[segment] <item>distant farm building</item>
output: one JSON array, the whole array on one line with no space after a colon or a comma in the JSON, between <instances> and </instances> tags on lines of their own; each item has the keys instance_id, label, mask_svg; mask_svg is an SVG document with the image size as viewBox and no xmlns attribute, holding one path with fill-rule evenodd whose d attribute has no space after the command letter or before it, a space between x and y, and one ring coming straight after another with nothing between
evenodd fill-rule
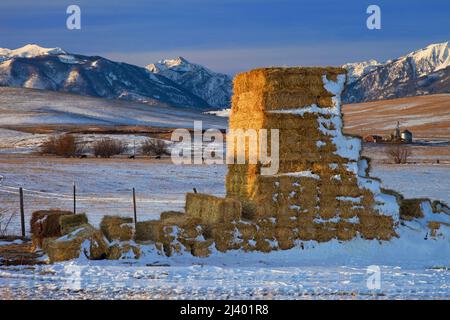
<instances>
[{"instance_id":1,"label":"distant farm building","mask_svg":"<svg viewBox=\"0 0 450 320\"><path fill-rule=\"evenodd\" d=\"M390 136L387 140L387 142L392 143L412 143L413 136L411 132L410 131L406 129L402 131L400 131L400 123L398 122L395 130Z\"/></svg>"},{"instance_id":2,"label":"distant farm building","mask_svg":"<svg viewBox=\"0 0 450 320\"><path fill-rule=\"evenodd\" d=\"M382 136L376 135L368 135L370 136L366 136L364 139L365 142L374 143L381 143L383 140Z\"/></svg>"},{"instance_id":3,"label":"distant farm building","mask_svg":"<svg viewBox=\"0 0 450 320\"><path fill-rule=\"evenodd\" d=\"M402 142L407 143L412 143L412 139L413 137L412 133L408 130L405 130L401 132L401 138Z\"/></svg>"}]
</instances>

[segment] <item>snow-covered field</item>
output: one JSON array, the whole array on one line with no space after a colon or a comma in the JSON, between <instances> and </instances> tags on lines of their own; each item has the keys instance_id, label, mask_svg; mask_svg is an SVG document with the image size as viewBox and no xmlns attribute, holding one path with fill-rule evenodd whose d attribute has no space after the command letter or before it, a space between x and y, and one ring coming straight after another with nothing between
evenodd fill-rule
<instances>
[{"instance_id":1,"label":"snow-covered field","mask_svg":"<svg viewBox=\"0 0 450 320\"><path fill-rule=\"evenodd\" d=\"M0 157L0 174L3 178L0 184L0 203L7 203L11 210L17 210L18 187L24 187L25 210L28 219L34 210L48 208L58 208L72 210L73 206L72 188L75 182L77 189L77 212L86 212L94 225L98 225L103 215L111 214L129 216L133 216L132 197L132 188L136 188L138 213L138 220L156 219L162 211L183 209L185 192L192 192L194 187L200 192L224 195L224 176L226 172L226 166L199 166L187 165L183 166L173 165L169 160L117 159L64 159L48 157L18 156ZM18 221L12 224L12 230L19 230Z\"/></svg>"},{"instance_id":2,"label":"snow-covered field","mask_svg":"<svg viewBox=\"0 0 450 320\"><path fill-rule=\"evenodd\" d=\"M129 216L133 214L131 193L132 187L136 188L138 213L138 219L156 219L163 210L183 210L185 193L190 192L195 188L200 192L221 196L225 194L225 177L227 169L225 165L202 166L188 165L181 166L172 164L170 160L124 159L66 159L50 157L37 157L28 155L0 156L0 174L3 178L0 183L0 201L13 211L18 209L18 187L24 187L25 209L28 220L32 211L39 209L56 208L72 210L73 206L72 188L75 182L77 189L77 212L86 212L94 225L98 225L103 215L114 214ZM372 171L373 176L381 178L385 187L403 192L408 197L428 197L450 203L450 165L375 165ZM19 230L19 221L12 221L12 231Z\"/></svg>"},{"instance_id":3,"label":"snow-covered field","mask_svg":"<svg viewBox=\"0 0 450 320\"><path fill-rule=\"evenodd\" d=\"M67 263L33 269L12 267L0 269L0 297L7 299L310 299L449 299L450 272L442 269L426 269L422 270L391 266L381 266L381 289L370 290L367 285L368 276L366 267L337 266L333 267L227 267L204 265L197 265L181 267L117 266L88 266L76 263Z\"/></svg>"},{"instance_id":4,"label":"snow-covered field","mask_svg":"<svg viewBox=\"0 0 450 320\"><path fill-rule=\"evenodd\" d=\"M53 124L62 125L140 125L144 126L184 128L193 126L193 120L202 120L204 127L217 128L227 128L227 119L204 114L195 109L170 107L162 105L147 105L134 102L102 99L42 90L35 90L5 87L0 89L0 126L24 126L49 125Z\"/></svg>"},{"instance_id":5,"label":"snow-covered field","mask_svg":"<svg viewBox=\"0 0 450 320\"><path fill-rule=\"evenodd\" d=\"M168 258L161 256L150 247L144 247L144 255L140 260L108 261L88 261L82 258L77 261L32 267L0 267L0 297L15 299L59 298L88 299L111 298L146 299L240 299L384 299L411 298L415 299L450 298L450 240L423 240L427 236L418 232L420 225L412 223L402 229L401 237L386 243L358 239L345 243L334 241L325 244L305 243L304 250L299 248L267 254L232 252L225 254L215 253L208 258L195 258L187 255ZM78 210L87 212L91 222L96 226L104 214L132 215L131 188L137 188L138 220L157 218L161 211L183 209L184 195L195 187L198 191L223 196L226 166L176 166L166 160L92 159L65 159L19 155L1 155L0 160L0 173L3 177L0 187L0 203L13 211L18 209L17 187L25 187L25 206L27 219L33 209L57 207L72 210L72 183L76 182L78 193ZM375 165L372 175L382 178L384 186L401 191L408 197L429 197L450 203L450 167L446 165ZM370 278L369 265L380 269L381 287L373 289L366 284ZM16 218L11 229L17 233L19 225Z\"/></svg>"}]
</instances>

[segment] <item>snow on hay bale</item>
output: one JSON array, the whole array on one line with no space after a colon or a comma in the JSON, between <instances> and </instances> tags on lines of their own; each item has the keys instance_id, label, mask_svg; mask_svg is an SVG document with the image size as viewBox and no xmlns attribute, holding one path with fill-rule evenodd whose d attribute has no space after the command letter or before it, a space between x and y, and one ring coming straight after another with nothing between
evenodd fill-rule
<instances>
[{"instance_id":1,"label":"snow on hay bale","mask_svg":"<svg viewBox=\"0 0 450 320\"><path fill-rule=\"evenodd\" d=\"M60 218L73 215L73 213L69 211L65 211L56 209L50 210L42 210L33 212L30 222L31 230L33 241L34 247L42 247L43 243L43 239L48 238L54 237L58 237L62 235L61 231L61 227Z\"/></svg>"},{"instance_id":2,"label":"snow on hay bale","mask_svg":"<svg viewBox=\"0 0 450 320\"><path fill-rule=\"evenodd\" d=\"M136 245L130 242L121 242L119 243L115 243L111 245L108 252L107 259L111 260L130 259L139 259L141 255L141 251L139 247Z\"/></svg>"},{"instance_id":3,"label":"snow on hay bale","mask_svg":"<svg viewBox=\"0 0 450 320\"><path fill-rule=\"evenodd\" d=\"M201 219L177 212L167 212L162 215L162 220L153 220L138 222L136 226L136 235L135 240L138 242L151 242L155 243L156 247L166 255L171 256L176 253L188 252L195 256L207 256L210 252L209 248L212 244L213 240L206 237L208 227L202 223Z\"/></svg>"},{"instance_id":4,"label":"snow on hay bale","mask_svg":"<svg viewBox=\"0 0 450 320\"><path fill-rule=\"evenodd\" d=\"M63 236L53 240L48 243L46 251L51 263L61 261L71 260L77 258L83 253L88 258L94 260L104 259L108 256L109 250L109 244L102 233L89 224L85 224Z\"/></svg>"},{"instance_id":5,"label":"snow on hay bale","mask_svg":"<svg viewBox=\"0 0 450 320\"><path fill-rule=\"evenodd\" d=\"M359 232L363 238L387 240L396 235L394 227L398 221L398 205L396 197L383 193L378 180L368 177L370 166L369 160L361 157L361 142L359 137L345 136L342 132L343 125L340 107L340 95L345 82L345 70L338 68L262 68L238 75L234 81L233 105L230 117L230 129L279 129L279 173L273 176L260 176L261 165L230 164L226 181L227 197L236 198L243 203L245 217L257 222L262 218L273 218L277 222L275 227L267 227L266 233L280 227L293 228L292 223L298 221L299 232L289 237L278 231L278 240L282 240L282 247L290 247L292 238L307 240L328 241L334 238L350 240ZM270 247L261 240L266 251ZM287 220L289 226L283 226ZM248 149L246 155L248 161Z\"/></svg>"},{"instance_id":6,"label":"snow on hay bale","mask_svg":"<svg viewBox=\"0 0 450 320\"><path fill-rule=\"evenodd\" d=\"M128 241L133 239L134 234L133 219L128 217L112 216L104 216L100 224L100 228L101 230L109 241L117 240L122 241Z\"/></svg>"},{"instance_id":7,"label":"snow on hay bale","mask_svg":"<svg viewBox=\"0 0 450 320\"><path fill-rule=\"evenodd\" d=\"M443 237L447 238L450 234L450 214L449 207L445 204L439 201L432 201L429 199L424 198L420 199L403 199L401 206L401 218L406 222L416 222L426 227L428 231L424 238L430 237L435 238Z\"/></svg>"},{"instance_id":8,"label":"snow on hay bale","mask_svg":"<svg viewBox=\"0 0 450 320\"><path fill-rule=\"evenodd\" d=\"M308 240L324 242L336 239L343 241L351 240L359 235L366 239L388 240L396 236L395 228L399 219L399 202L402 198L397 194L382 191L380 180L370 177L370 159L361 157L361 138L353 136L347 136L342 133L343 125L340 106L340 95L343 89L346 77L344 68L263 68L240 74L234 80L234 91L230 121L230 129L275 129L279 130L279 172L269 176L261 175L262 163L249 164L249 145L245 143L245 164L229 164L226 180L227 195L224 199L204 194L187 193L186 198L186 214L162 214L159 221L147 222L141 226L146 232L146 239L151 239L168 256L186 251L199 256L208 255L213 244L217 250L223 252L237 249L266 252L293 248L299 241ZM232 151L236 152L239 145L235 143Z\"/></svg>"},{"instance_id":9,"label":"snow on hay bale","mask_svg":"<svg viewBox=\"0 0 450 320\"><path fill-rule=\"evenodd\" d=\"M60 217L60 222L61 234L64 235L69 233L75 229L82 225L88 224L88 219L86 215L87 214L81 213L83 214L78 214L64 215Z\"/></svg>"},{"instance_id":10,"label":"snow on hay bale","mask_svg":"<svg viewBox=\"0 0 450 320\"><path fill-rule=\"evenodd\" d=\"M401 219L406 220L411 220L417 218L423 218L424 216L422 208L422 203L430 200L423 198L419 198L417 199L403 199L401 202L400 211L400 215Z\"/></svg>"}]
</instances>

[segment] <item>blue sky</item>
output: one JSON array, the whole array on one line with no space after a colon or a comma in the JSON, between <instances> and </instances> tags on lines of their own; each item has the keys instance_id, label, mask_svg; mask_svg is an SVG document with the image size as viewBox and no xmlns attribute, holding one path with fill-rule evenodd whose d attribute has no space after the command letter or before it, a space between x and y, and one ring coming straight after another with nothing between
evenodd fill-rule
<instances>
[{"instance_id":1,"label":"blue sky","mask_svg":"<svg viewBox=\"0 0 450 320\"><path fill-rule=\"evenodd\" d=\"M0 5L0 47L15 48L28 43L34 43L49 47L59 46L71 52L93 55L101 55L111 59L142 65L164 58L183 56L189 60L205 65L215 70L231 74L259 66L286 65L334 65L373 58L384 60L396 57L435 42L450 41L450 0L423 1L413 0L364 1L300 0L100 0L1 0ZM82 12L82 29L73 31L66 30L66 7L71 4L80 5ZM366 9L371 3L381 6L382 30L367 30L366 25Z\"/></svg>"}]
</instances>

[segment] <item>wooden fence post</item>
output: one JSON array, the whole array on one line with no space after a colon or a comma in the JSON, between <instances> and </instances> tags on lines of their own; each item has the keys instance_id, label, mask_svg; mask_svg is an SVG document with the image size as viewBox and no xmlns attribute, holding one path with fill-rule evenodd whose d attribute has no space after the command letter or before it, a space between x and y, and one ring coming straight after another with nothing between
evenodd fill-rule
<instances>
[{"instance_id":1,"label":"wooden fence post","mask_svg":"<svg viewBox=\"0 0 450 320\"><path fill-rule=\"evenodd\" d=\"M25 237L25 224L24 209L23 192L23 188L21 187L19 188L20 202L20 206L21 224L21 229L22 237Z\"/></svg>"},{"instance_id":2,"label":"wooden fence post","mask_svg":"<svg viewBox=\"0 0 450 320\"><path fill-rule=\"evenodd\" d=\"M137 219L137 215L136 200L135 188L133 186L133 199L134 215L134 220L135 226L136 228Z\"/></svg>"},{"instance_id":3,"label":"wooden fence post","mask_svg":"<svg viewBox=\"0 0 450 320\"><path fill-rule=\"evenodd\" d=\"M73 186L73 213L76 214L76 186L74 181Z\"/></svg>"}]
</instances>

